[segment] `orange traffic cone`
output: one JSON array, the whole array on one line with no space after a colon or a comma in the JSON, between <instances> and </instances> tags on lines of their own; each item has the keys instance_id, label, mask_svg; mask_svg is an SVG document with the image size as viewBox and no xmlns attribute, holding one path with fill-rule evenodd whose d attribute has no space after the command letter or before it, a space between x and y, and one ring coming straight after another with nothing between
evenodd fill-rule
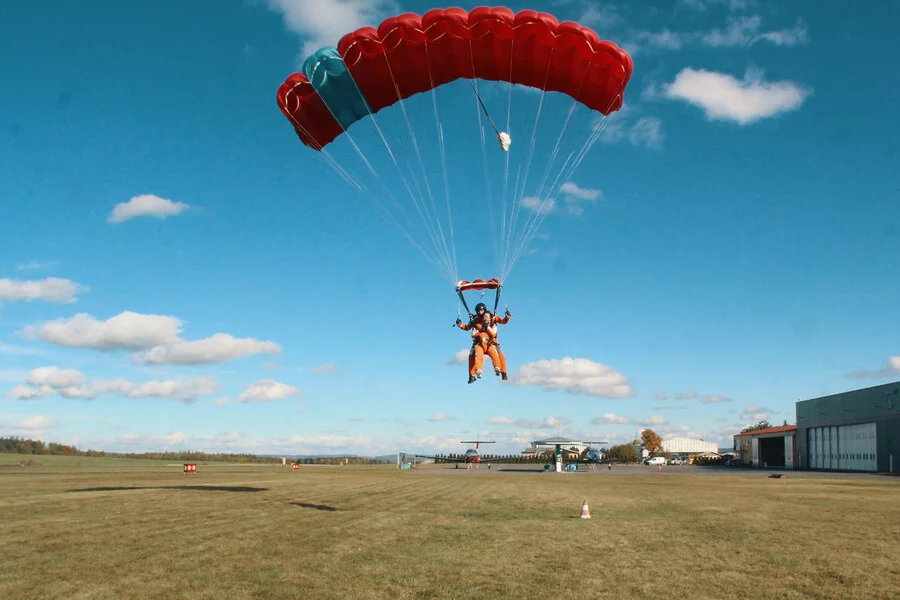
<instances>
[{"instance_id":1,"label":"orange traffic cone","mask_svg":"<svg viewBox=\"0 0 900 600\"><path fill-rule=\"evenodd\" d=\"M579 516L583 519L589 519L591 518L588 504L587 500L584 500L581 510L581 515Z\"/></svg>"}]
</instances>

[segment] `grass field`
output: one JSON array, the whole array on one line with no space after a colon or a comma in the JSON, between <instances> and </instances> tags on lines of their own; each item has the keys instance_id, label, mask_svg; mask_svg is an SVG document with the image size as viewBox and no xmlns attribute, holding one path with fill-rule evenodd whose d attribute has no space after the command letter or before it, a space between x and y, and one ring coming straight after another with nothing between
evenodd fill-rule
<instances>
[{"instance_id":1,"label":"grass field","mask_svg":"<svg viewBox=\"0 0 900 600\"><path fill-rule=\"evenodd\" d=\"M300 598L421 599L766 598L900 598L900 480L893 477L789 474L776 480L757 470L736 473L692 467L602 469L596 473L472 472L434 467L400 472L392 466L303 466L295 473L277 466L199 463L196 475L183 475L180 463L121 459L0 455L0 599L281 599ZM588 499L592 519L579 519L581 504ZM42 464L16 465L30 459Z\"/></svg>"}]
</instances>

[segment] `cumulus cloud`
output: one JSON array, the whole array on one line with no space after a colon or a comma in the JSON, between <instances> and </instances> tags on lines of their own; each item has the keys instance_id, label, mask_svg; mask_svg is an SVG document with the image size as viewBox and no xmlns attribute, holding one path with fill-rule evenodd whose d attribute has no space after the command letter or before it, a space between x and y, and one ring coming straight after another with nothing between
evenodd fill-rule
<instances>
[{"instance_id":1,"label":"cumulus cloud","mask_svg":"<svg viewBox=\"0 0 900 600\"><path fill-rule=\"evenodd\" d=\"M120 223L134 218L143 216L163 219L172 216L177 215L188 209L190 205L180 202L175 202L149 194L134 196L127 202L120 203L115 206L108 218L108 223Z\"/></svg>"},{"instance_id":2,"label":"cumulus cloud","mask_svg":"<svg viewBox=\"0 0 900 600\"><path fill-rule=\"evenodd\" d=\"M399 12L399 5L393 0L317 0L313 2L306 0L268 0L270 8L281 13L286 28L306 39L303 48L304 58L319 48L325 46L336 46L341 37L348 32L367 26L375 27L389 14Z\"/></svg>"},{"instance_id":3,"label":"cumulus cloud","mask_svg":"<svg viewBox=\"0 0 900 600\"><path fill-rule=\"evenodd\" d=\"M493 417L488 420L488 424L510 424L514 422L508 417L502 416Z\"/></svg>"},{"instance_id":4,"label":"cumulus cloud","mask_svg":"<svg viewBox=\"0 0 900 600\"><path fill-rule=\"evenodd\" d=\"M428 421L433 422L440 422L456 420L456 417L448 416L442 413L438 413L433 416L427 419Z\"/></svg>"},{"instance_id":5,"label":"cumulus cloud","mask_svg":"<svg viewBox=\"0 0 900 600\"><path fill-rule=\"evenodd\" d=\"M900 355L895 355L888 358L884 363L880 369L868 371L866 370L858 370L845 374L844 378L857 379L873 379L890 378L900 376Z\"/></svg>"},{"instance_id":6,"label":"cumulus cloud","mask_svg":"<svg viewBox=\"0 0 900 600\"><path fill-rule=\"evenodd\" d=\"M634 396L634 392L625 376L608 366L582 358L573 358L567 357L562 359L543 360L523 365L519 370L510 376L510 381L517 385L527 385L541 387L548 390L561 390L574 395L585 395L606 398L622 398Z\"/></svg>"},{"instance_id":7,"label":"cumulus cloud","mask_svg":"<svg viewBox=\"0 0 900 600\"><path fill-rule=\"evenodd\" d=\"M711 395L706 395L700 398L700 402L705 404L714 403L719 403L732 402L733 400L732 398L719 394L709 394Z\"/></svg>"},{"instance_id":8,"label":"cumulus cloud","mask_svg":"<svg viewBox=\"0 0 900 600\"><path fill-rule=\"evenodd\" d=\"M660 415L652 415L641 421L641 424L645 426L655 426L667 424L666 419Z\"/></svg>"},{"instance_id":9,"label":"cumulus cloud","mask_svg":"<svg viewBox=\"0 0 900 600\"><path fill-rule=\"evenodd\" d=\"M685 68L678 74L673 82L665 86L664 93L667 98L685 101L704 110L707 119L730 121L744 125L785 112L797 110L809 95L811 91L791 81L765 82L761 71L748 68L743 80L739 80L728 74Z\"/></svg>"},{"instance_id":10,"label":"cumulus cloud","mask_svg":"<svg viewBox=\"0 0 900 600\"><path fill-rule=\"evenodd\" d=\"M459 351L451 358L444 361L444 365L456 365L467 364L470 351L469 349L464 349Z\"/></svg>"},{"instance_id":11,"label":"cumulus cloud","mask_svg":"<svg viewBox=\"0 0 900 600\"><path fill-rule=\"evenodd\" d=\"M227 362L244 356L263 353L268 354L280 354L281 346L275 342L258 340L251 338L237 339L228 334L219 333L208 338L194 341L181 341L163 346L154 347L144 355L142 361L147 364L163 364L192 365Z\"/></svg>"},{"instance_id":12,"label":"cumulus cloud","mask_svg":"<svg viewBox=\"0 0 900 600\"><path fill-rule=\"evenodd\" d=\"M37 415L25 419L16 424L15 428L20 429L32 430L37 429L46 429L54 426L59 422L55 419L41 415Z\"/></svg>"},{"instance_id":13,"label":"cumulus cloud","mask_svg":"<svg viewBox=\"0 0 900 600\"><path fill-rule=\"evenodd\" d=\"M742 421L755 423L756 422L768 419L771 412L771 409L761 406L753 405L749 405L744 408L740 417Z\"/></svg>"},{"instance_id":14,"label":"cumulus cloud","mask_svg":"<svg viewBox=\"0 0 900 600\"><path fill-rule=\"evenodd\" d=\"M279 401L294 396L298 396L301 392L298 388L270 379L264 379L255 382L247 386L244 391L237 396L237 402L242 403Z\"/></svg>"},{"instance_id":15,"label":"cumulus cloud","mask_svg":"<svg viewBox=\"0 0 900 600\"><path fill-rule=\"evenodd\" d=\"M659 400L666 400L667 398L665 391L657 391L653 396L654 399Z\"/></svg>"},{"instance_id":16,"label":"cumulus cloud","mask_svg":"<svg viewBox=\"0 0 900 600\"><path fill-rule=\"evenodd\" d=\"M215 380L207 377L134 383L121 378L115 380L93 379L89 381L79 371L71 369L59 369L54 366L37 368L31 371L26 380L26 384L17 385L6 393L8 397L21 400L34 400L43 396L56 395L69 399L94 399L102 395L113 394L135 399L150 398L168 398L193 403L201 396L219 392L219 386Z\"/></svg>"},{"instance_id":17,"label":"cumulus cloud","mask_svg":"<svg viewBox=\"0 0 900 600\"><path fill-rule=\"evenodd\" d=\"M48 386L52 388L62 388L81 385L85 380L85 376L77 370L71 369L59 369L53 365L49 367L40 367L32 370L27 378L26 383L34 386Z\"/></svg>"},{"instance_id":18,"label":"cumulus cloud","mask_svg":"<svg viewBox=\"0 0 900 600\"><path fill-rule=\"evenodd\" d=\"M607 413L602 416L589 420L590 424L596 425L607 424L632 424L634 423L633 419L611 413Z\"/></svg>"},{"instance_id":19,"label":"cumulus cloud","mask_svg":"<svg viewBox=\"0 0 900 600\"><path fill-rule=\"evenodd\" d=\"M5 278L0 279L0 301L26 301L41 300L53 303L71 303L77 301L77 294L88 289L68 279L54 278L39 280L17 280Z\"/></svg>"},{"instance_id":20,"label":"cumulus cloud","mask_svg":"<svg viewBox=\"0 0 900 600\"><path fill-rule=\"evenodd\" d=\"M44 396L52 395L56 393L55 389L49 386L34 387L20 384L15 386L6 392L5 396L10 399L27 401L30 400L36 400Z\"/></svg>"},{"instance_id":21,"label":"cumulus cloud","mask_svg":"<svg viewBox=\"0 0 900 600\"><path fill-rule=\"evenodd\" d=\"M253 338L237 338L220 332L202 340L187 341L180 338L183 322L175 317L125 311L102 322L87 314L80 313L69 319L60 319L25 328L26 335L53 344L68 347L111 351L116 350L148 351L136 359L148 365L166 364L189 365L220 363L255 354L280 354L281 346L275 342L258 340Z\"/></svg>"},{"instance_id":22,"label":"cumulus cloud","mask_svg":"<svg viewBox=\"0 0 900 600\"><path fill-rule=\"evenodd\" d=\"M524 429L551 429L564 426L569 422L568 420L563 418L550 416L545 418L537 419L531 419L521 418L517 419L513 422L515 426Z\"/></svg>"},{"instance_id":23,"label":"cumulus cloud","mask_svg":"<svg viewBox=\"0 0 900 600\"><path fill-rule=\"evenodd\" d=\"M61 346L105 350L141 350L157 345L176 342L181 329L182 322L174 317L144 314L126 311L105 321L98 321L88 314L80 313L69 319L60 319L44 323L38 326L26 328L26 333L31 337L36 337L46 342Z\"/></svg>"}]
</instances>

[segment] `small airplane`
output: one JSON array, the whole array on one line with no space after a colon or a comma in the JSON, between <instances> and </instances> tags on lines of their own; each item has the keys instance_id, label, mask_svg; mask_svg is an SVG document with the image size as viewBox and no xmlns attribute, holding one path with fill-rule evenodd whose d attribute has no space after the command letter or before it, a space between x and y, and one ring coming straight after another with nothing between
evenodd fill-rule
<instances>
[{"instance_id":1,"label":"small airplane","mask_svg":"<svg viewBox=\"0 0 900 600\"><path fill-rule=\"evenodd\" d=\"M459 468L460 463L466 464L467 468L471 470L473 464L477 470L480 463L488 463L502 459L483 459L480 455L478 451L480 444L497 443L494 441L486 441L476 440L474 441L462 441L459 443L468 444L474 444L476 447L467 449L463 457L459 458L440 457L424 455L414 455L418 458L427 458L442 462L452 462L456 463L455 468Z\"/></svg>"}]
</instances>

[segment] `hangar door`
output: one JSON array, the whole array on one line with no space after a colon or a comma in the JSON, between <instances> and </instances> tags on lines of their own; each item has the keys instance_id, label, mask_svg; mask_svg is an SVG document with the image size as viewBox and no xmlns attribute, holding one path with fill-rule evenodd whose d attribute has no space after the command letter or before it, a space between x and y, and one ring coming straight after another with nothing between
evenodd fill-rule
<instances>
[{"instance_id":1,"label":"hangar door","mask_svg":"<svg viewBox=\"0 0 900 600\"><path fill-rule=\"evenodd\" d=\"M853 424L811 428L808 431L808 463L810 468L819 469L877 471L876 442L876 423Z\"/></svg>"}]
</instances>

